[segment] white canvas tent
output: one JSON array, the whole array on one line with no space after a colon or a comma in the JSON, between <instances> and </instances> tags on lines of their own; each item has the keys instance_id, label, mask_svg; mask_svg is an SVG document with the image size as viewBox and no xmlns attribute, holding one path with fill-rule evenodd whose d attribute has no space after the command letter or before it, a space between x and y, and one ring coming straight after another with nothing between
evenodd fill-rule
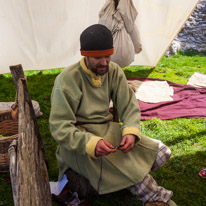
<instances>
[{"instance_id":1,"label":"white canvas tent","mask_svg":"<svg viewBox=\"0 0 206 206\"><path fill-rule=\"evenodd\" d=\"M106 0L37 0L33 1L29 0L0 0L0 73L8 73L10 65L22 64L24 70L28 70L56 68L67 66L76 62L81 58L79 50L79 34L88 26L98 22L98 14ZM136 0L132 0L138 12L137 18L135 22L139 31L143 51L136 55L132 65L138 65L155 66L158 62L182 27L200 0Z\"/></svg>"}]
</instances>

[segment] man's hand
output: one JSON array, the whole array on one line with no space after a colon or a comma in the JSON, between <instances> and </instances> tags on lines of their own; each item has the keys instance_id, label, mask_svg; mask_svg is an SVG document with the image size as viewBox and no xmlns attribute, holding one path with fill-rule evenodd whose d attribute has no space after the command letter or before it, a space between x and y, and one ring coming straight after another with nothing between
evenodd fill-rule
<instances>
[{"instance_id":1,"label":"man's hand","mask_svg":"<svg viewBox=\"0 0 206 206\"><path fill-rule=\"evenodd\" d=\"M136 136L131 134L126 134L128 135L123 136L122 140L118 148L120 150L124 153L126 153L130 152L133 148L135 141Z\"/></svg>"},{"instance_id":2,"label":"man's hand","mask_svg":"<svg viewBox=\"0 0 206 206\"><path fill-rule=\"evenodd\" d=\"M105 140L101 140L97 143L96 147L95 152L96 157L102 156L106 156L110 154L111 153L113 153L117 151L117 148L116 148L111 144Z\"/></svg>"}]
</instances>

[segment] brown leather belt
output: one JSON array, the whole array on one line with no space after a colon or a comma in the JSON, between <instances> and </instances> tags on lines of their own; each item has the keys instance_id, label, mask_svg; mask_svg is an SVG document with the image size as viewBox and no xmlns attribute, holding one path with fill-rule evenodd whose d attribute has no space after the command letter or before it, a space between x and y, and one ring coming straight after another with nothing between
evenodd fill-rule
<instances>
[{"instance_id":1,"label":"brown leather belt","mask_svg":"<svg viewBox=\"0 0 206 206\"><path fill-rule=\"evenodd\" d=\"M73 125L77 126L87 124L103 124L111 122L108 120L109 121L99 122L77 122Z\"/></svg>"}]
</instances>

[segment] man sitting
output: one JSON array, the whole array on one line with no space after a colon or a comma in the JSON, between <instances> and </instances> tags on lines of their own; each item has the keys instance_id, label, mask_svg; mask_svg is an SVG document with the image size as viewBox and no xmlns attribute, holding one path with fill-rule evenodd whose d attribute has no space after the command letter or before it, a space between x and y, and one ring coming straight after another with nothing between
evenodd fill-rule
<instances>
[{"instance_id":1,"label":"man sitting","mask_svg":"<svg viewBox=\"0 0 206 206\"><path fill-rule=\"evenodd\" d=\"M51 101L50 126L51 134L58 144L56 153L59 169L59 179L61 179L64 173L70 168L74 171L87 179L95 190L100 194L104 194L114 192L126 188L134 194L146 205L177 205L171 200L172 192L162 187L159 187L149 172L157 169L167 162L170 157L171 153L170 149L159 141L147 137L140 134L140 110L134 93L128 85L127 80L123 71L118 65L110 61L111 55L114 53L112 33L104 25L96 24L89 27L83 31L80 37L81 51L82 59L75 64L66 68L57 76L52 93ZM109 111L109 106L111 99L117 109L122 126L116 122L112 122L112 115Z\"/></svg>"}]
</instances>

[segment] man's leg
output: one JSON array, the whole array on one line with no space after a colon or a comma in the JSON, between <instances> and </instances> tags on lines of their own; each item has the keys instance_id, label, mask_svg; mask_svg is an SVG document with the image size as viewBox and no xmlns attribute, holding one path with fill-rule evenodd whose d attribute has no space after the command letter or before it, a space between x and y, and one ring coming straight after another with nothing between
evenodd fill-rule
<instances>
[{"instance_id":1,"label":"man's leg","mask_svg":"<svg viewBox=\"0 0 206 206\"><path fill-rule=\"evenodd\" d=\"M173 192L162 187L157 185L156 181L155 181L151 175L147 174L141 183L134 185L128 188L133 194L137 195L137 196L143 203L150 202L160 202L169 203L169 205L171 201L170 200L173 194ZM171 155L171 150L165 145L161 143L159 145L159 151L158 151L156 159L152 167L151 171L152 171L156 170L164 165L169 159ZM175 203L172 205L176 205Z\"/></svg>"},{"instance_id":2,"label":"man's leg","mask_svg":"<svg viewBox=\"0 0 206 206\"><path fill-rule=\"evenodd\" d=\"M147 174L142 182L138 184L132 186L128 188L133 194L137 195L138 199L142 201L143 203L150 202L157 202L155 201L163 202L167 203L169 201L173 194L173 192L165 189L165 188L158 186L156 182L151 175Z\"/></svg>"},{"instance_id":3,"label":"man's leg","mask_svg":"<svg viewBox=\"0 0 206 206\"><path fill-rule=\"evenodd\" d=\"M154 161L153 165L151 169L151 172L156 170L160 168L170 159L171 155L171 150L167 146L160 142L159 144L159 148L155 162Z\"/></svg>"}]
</instances>

